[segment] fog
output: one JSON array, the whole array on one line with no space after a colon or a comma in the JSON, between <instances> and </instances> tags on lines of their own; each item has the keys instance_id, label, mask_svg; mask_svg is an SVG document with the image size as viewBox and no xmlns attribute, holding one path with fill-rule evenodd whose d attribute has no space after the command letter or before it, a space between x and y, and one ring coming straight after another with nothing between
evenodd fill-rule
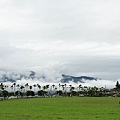
<instances>
[{"instance_id":1,"label":"fog","mask_svg":"<svg viewBox=\"0 0 120 120\"><path fill-rule=\"evenodd\" d=\"M46 79L45 82L54 82L58 81L62 74L77 76L85 75L87 76L91 76L107 80L118 80L120 77L120 24L120 6L119 8L120 0L84 0L86 1L80 0L23 0L17 1L15 0L5 0L0 2L0 70L5 71L22 71L25 75L27 71L37 71L39 74L44 75L50 79Z\"/></svg>"}]
</instances>

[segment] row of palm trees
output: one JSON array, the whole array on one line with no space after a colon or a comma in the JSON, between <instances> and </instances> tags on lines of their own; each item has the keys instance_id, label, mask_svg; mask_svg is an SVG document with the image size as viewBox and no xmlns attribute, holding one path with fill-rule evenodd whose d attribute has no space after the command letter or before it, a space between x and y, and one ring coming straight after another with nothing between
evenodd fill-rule
<instances>
[{"instance_id":1,"label":"row of palm trees","mask_svg":"<svg viewBox=\"0 0 120 120\"><path fill-rule=\"evenodd\" d=\"M43 96L57 96L55 97L60 96L108 96L108 95L110 96L116 94L118 90L117 91L114 87L114 89L108 89L105 87L101 87L99 88L95 86L94 87L82 86L81 84L77 86L74 86L65 84L61 84L55 85L56 84L50 85L48 84L43 86L39 84L28 85L30 84L26 83L25 85L21 85L14 83L10 86L4 85L6 84L1 83L0 86L0 96L6 97L9 96L17 96L21 97L28 96L36 96L34 95ZM9 93L8 91L9 88Z\"/></svg>"}]
</instances>

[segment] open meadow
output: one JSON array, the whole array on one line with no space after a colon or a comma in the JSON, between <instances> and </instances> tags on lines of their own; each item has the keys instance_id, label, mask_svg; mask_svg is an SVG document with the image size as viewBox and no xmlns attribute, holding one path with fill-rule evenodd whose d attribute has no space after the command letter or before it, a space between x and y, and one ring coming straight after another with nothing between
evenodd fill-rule
<instances>
[{"instance_id":1,"label":"open meadow","mask_svg":"<svg viewBox=\"0 0 120 120\"><path fill-rule=\"evenodd\" d=\"M57 120L61 119L66 120L119 120L120 118L120 106L118 103L118 102L120 99L119 97L75 97L63 97L59 98L40 98L20 99L16 99L6 100L0 101L0 120Z\"/></svg>"}]
</instances>

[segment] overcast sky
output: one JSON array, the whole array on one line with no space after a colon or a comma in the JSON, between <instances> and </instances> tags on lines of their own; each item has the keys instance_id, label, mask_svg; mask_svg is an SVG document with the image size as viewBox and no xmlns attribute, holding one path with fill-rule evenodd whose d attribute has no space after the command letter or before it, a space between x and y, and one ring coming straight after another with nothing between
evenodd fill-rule
<instances>
[{"instance_id":1,"label":"overcast sky","mask_svg":"<svg viewBox=\"0 0 120 120\"><path fill-rule=\"evenodd\" d=\"M120 78L120 0L0 0L0 69L17 70L33 70L43 72L47 71L50 74L62 74L62 73L76 76L85 75L94 76L100 78L111 79L115 79Z\"/></svg>"}]
</instances>

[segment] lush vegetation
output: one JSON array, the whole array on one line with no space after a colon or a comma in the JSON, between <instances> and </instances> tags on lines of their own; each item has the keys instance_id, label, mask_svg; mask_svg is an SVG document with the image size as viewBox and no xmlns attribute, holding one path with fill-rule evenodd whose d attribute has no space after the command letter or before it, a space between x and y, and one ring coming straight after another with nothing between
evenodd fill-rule
<instances>
[{"instance_id":1,"label":"lush vegetation","mask_svg":"<svg viewBox=\"0 0 120 120\"><path fill-rule=\"evenodd\" d=\"M0 101L0 120L57 120L61 119L66 120L109 120L119 120L120 116L120 104L118 104L119 98L120 97L63 97L55 98L57 97L51 98L47 97L49 98L40 98L22 99L18 99L6 100Z\"/></svg>"},{"instance_id":2,"label":"lush vegetation","mask_svg":"<svg viewBox=\"0 0 120 120\"><path fill-rule=\"evenodd\" d=\"M103 87L99 88L95 86L93 87L83 86L81 85L75 86L64 84L54 85L54 84L50 86L51 85L46 85L42 86L38 84L36 84L32 85L32 86L27 83L23 86L24 85L18 85L20 84L13 83L13 85L9 86L6 85L2 83L0 85L0 97L4 97L2 98L7 99L11 96L15 96L19 98L22 97L38 96L39 97L47 97L45 96L50 97L54 96L56 97L65 96L69 97L76 96L84 96L95 97L112 96L120 96L120 85L118 81L117 82L115 86L115 88L109 89L108 89L105 87ZM11 92L7 91L8 86L13 92Z\"/></svg>"}]
</instances>

